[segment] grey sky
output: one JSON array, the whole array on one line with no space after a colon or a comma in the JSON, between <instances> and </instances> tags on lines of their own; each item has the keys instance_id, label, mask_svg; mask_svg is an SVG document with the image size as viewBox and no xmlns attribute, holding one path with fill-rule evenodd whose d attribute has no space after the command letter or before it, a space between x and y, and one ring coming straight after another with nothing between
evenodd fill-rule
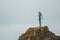
<instances>
[{"instance_id":1,"label":"grey sky","mask_svg":"<svg viewBox=\"0 0 60 40\"><path fill-rule=\"evenodd\" d=\"M47 25L51 31L52 31L58 35L60 35L60 31L59 33L60 27L60 0L0 0L0 36L1 34L0 39L1 40L17 40L19 34L20 34L24 32L25 32L26 29L28 29L28 27L33 26L38 26L38 12L40 11L42 14L44 19L42 21L42 25ZM11 36L12 36L12 37L11 38ZM8 36L8 39L7 38Z\"/></svg>"}]
</instances>

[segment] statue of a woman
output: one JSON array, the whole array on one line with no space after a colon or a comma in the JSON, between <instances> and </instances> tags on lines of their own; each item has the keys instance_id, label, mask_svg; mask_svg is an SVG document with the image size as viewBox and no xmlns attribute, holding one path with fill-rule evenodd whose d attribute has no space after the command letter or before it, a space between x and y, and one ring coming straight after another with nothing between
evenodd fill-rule
<instances>
[{"instance_id":1,"label":"statue of a woman","mask_svg":"<svg viewBox=\"0 0 60 40\"><path fill-rule=\"evenodd\" d=\"M39 26L41 26L41 17L42 15L40 11L38 17L39 15Z\"/></svg>"}]
</instances>

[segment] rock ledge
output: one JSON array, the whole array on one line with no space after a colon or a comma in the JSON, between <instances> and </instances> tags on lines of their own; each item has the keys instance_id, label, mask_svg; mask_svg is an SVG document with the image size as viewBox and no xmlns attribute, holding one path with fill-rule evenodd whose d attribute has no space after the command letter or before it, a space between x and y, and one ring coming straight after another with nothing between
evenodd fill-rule
<instances>
[{"instance_id":1,"label":"rock ledge","mask_svg":"<svg viewBox=\"0 0 60 40\"><path fill-rule=\"evenodd\" d=\"M55 34L50 31L49 30L47 26L42 26L44 27L41 27L29 28L25 33L18 37L20 38L17 40L60 40L60 36L56 36Z\"/></svg>"}]
</instances>

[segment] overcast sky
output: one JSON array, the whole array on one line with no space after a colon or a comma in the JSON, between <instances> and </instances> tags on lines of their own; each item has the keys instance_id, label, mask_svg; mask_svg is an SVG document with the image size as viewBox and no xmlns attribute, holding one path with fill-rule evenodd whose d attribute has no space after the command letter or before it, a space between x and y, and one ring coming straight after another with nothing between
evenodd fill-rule
<instances>
[{"instance_id":1,"label":"overcast sky","mask_svg":"<svg viewBox=\"0 0 60 40\"><path fill-rule=\"evenodd\" d=\"M57 34L55 35L60 35L60 0L0 0L0 40L17 40L19 35L26 31L29 27L35 27L39 25L38 22L38 12L41 12L43 16L42 22L42 26L43 26L47 25L49 28L51 32L52 30L52 32Z\"/></svg>"}]
</instances>

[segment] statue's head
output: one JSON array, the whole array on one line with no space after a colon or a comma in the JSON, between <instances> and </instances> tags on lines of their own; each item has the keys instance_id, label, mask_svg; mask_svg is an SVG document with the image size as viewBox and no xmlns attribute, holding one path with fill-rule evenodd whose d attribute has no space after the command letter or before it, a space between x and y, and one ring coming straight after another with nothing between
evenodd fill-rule
<instances>
[{"instance_id":1,"label":"statue's head","mask_svg":"<svg viewBox=\"0 0 60 40\"><path fill-rule=\"evenodd\" d=\"M42 16L41 12L39 12L39 16Z\"/></svg>"}]
</instances>

